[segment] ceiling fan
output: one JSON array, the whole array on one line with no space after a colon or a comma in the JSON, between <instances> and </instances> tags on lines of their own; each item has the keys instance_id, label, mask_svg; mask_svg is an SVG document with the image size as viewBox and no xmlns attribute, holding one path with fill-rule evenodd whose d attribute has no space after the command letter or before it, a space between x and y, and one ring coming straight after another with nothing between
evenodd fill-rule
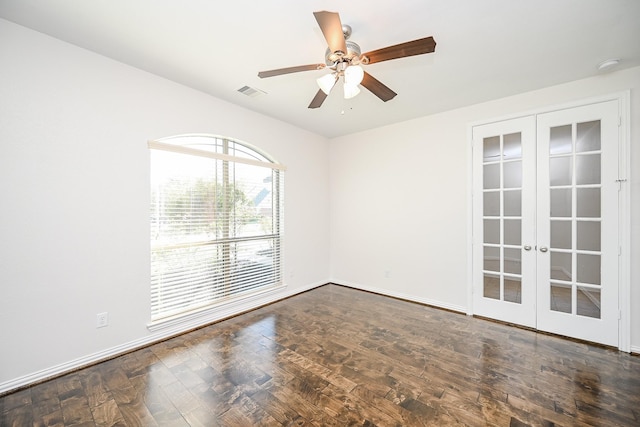
<instances>
[{"instance_id":1,"label":"ceiling fan","mask_svg":"<svg viewBox=\"0 0 640 427\"><path fill-rule=\"evenodd\" d=\"M359 45L349 39L351 32L351 26L343 25L337 12L320 11L313 13L328 44L324 63L297 66L258 72L258 77L263 78L304 71L320 70L329 67L333 72L316 80L320 88L308 107L313 109L320 107L332 89L342 76L344 83L344 95L346 99L356 96L360 91L357 85L361 85L385 102L393 98L398 94L363 70L361 66L389 60L435 52L436 41L431 37L427 37L375 50L362 54Z\"/></svg>"}]
</instances>

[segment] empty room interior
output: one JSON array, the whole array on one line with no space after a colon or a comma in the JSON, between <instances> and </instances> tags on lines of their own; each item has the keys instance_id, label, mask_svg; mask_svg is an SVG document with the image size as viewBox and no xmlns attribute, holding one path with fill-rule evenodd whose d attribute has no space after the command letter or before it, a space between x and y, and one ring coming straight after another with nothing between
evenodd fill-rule
<instances>
[{"instance_id":1,"label":"empty room interior","mask_svg":"<svg viewBox=\"0 0 640 427\"><path fill-rule=\"evenodd\" d=\"M39 426L456 425L532 426L537 425L640 425L640 12L640 2L633 0L439 0L392 2L350 1L158 1L0 0L0 426Z\"/></svg>"}]
</instances>

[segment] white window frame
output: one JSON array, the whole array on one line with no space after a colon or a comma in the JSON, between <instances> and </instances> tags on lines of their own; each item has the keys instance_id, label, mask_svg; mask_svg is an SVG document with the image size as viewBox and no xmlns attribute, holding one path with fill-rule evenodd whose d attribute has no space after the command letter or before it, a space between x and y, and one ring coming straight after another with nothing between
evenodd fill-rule
<instances>
[{"instance_id":1,"label":"white window frame","mask_svg":"<svg viewBox=\"0 0 640 427\"><path fill-rule=\"evenodd\" d=\"M154 251L171 251L178 248L193 245L205 248L221 247L226 248L270 242L274 251L269 256L273 266L268 273L255 269L246 274L239 280L230 279L238 269L229 256L222 256L223 262L218 263L223 274L215 289L191 303L187 302L173 310L169 304L165 307L158 297L159 290L166 292L168 285L163 283L158 274L151 273L151 320L147 327L152 330L186 322L217 312L225 313L247 300L253 300L283 288L282 236L283 232L283 183L285 167L273 160L267 155L249 144L229 138L211 135L183 135L148 142L150 153L155 150L174 154L178 157L195 156L220 166L225 170L236 166L255 169L264 168L270 169L274 178L272 200L272 228L269 233L262 234L258 233L248 236L238 236L224 233L196 241L174 242L169 244L155 243L153 233L151 237L151 256L153 261ZM187 282L181 290L190 294L189 283L191 270L187 269L181 272ZM223 175L223 186L228 185L235 189L236 178ZM226 219L222 228L227 230L232 227ZM216 217L226 218L225 213ZM236 149L229 152L229 146ZM153 218L149 219L153 227Z\"/></svg>"}]
</instances>

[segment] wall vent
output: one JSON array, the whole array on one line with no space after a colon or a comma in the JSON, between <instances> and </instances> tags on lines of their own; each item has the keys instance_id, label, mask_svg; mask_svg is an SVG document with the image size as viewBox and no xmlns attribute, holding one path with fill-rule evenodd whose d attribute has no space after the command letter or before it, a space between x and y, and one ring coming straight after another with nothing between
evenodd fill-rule
<instances>
[{"instance_id":1,"label":"wall vent","mask_svg":"<svg viewBox=\"0 0 640 427\"><path fill-rule=\"evenodd\" d=\"M253 98L266 94L266 92L248 86L244 86L237 90L239 92L245 95Z\"/></svg>"}]
</instances>

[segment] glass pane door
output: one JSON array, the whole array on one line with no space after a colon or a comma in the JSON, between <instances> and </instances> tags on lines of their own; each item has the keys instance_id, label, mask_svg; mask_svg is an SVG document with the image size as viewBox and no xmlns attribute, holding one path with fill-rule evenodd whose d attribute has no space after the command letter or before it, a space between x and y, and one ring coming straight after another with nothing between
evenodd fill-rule
<instances>
[{"instance_id":1,"label":"glass pane door","mask_svg":"<svg viewBox=\"0 0 640 427\"><path fill-rule=\"evenodd\" d=\"M532 117L474 128L474 160L478 171L474 181L474 193L478 195L474 200L474 217L479 224L474 228L482 233L474 233L474 254L478 267L475 272L474 311L482 315L532 327L535 321L534 303L535 299L535 251L530 252L534 239L534 216L535 208L531 201L535 198L535 141L533 137L535 125Z\"/></svg>"},{"instance_id":2,"label":"glass pane door","mask_svg":"<svg viewBox=\"0 0 640 427\"><path fill-rule=\"evenodd\" d=\"M538 167L537 190L538 218L537 224L538 264L538 329L606 344L617 345L618 282L617 205L617 102L609 102L545 114L538 117Z\"/></svg>"},{"instance_id":3,"label":"glass pane door","mask_svg":"<svg viewBox=\"0 0 640 427\"><path fill-rule=\"evenodd\" d=\"M544 331L614 346L618 346L618 247L618 107L617 100L473 127L473 314L536 328Z\"/></svg>"}]
</instances>

